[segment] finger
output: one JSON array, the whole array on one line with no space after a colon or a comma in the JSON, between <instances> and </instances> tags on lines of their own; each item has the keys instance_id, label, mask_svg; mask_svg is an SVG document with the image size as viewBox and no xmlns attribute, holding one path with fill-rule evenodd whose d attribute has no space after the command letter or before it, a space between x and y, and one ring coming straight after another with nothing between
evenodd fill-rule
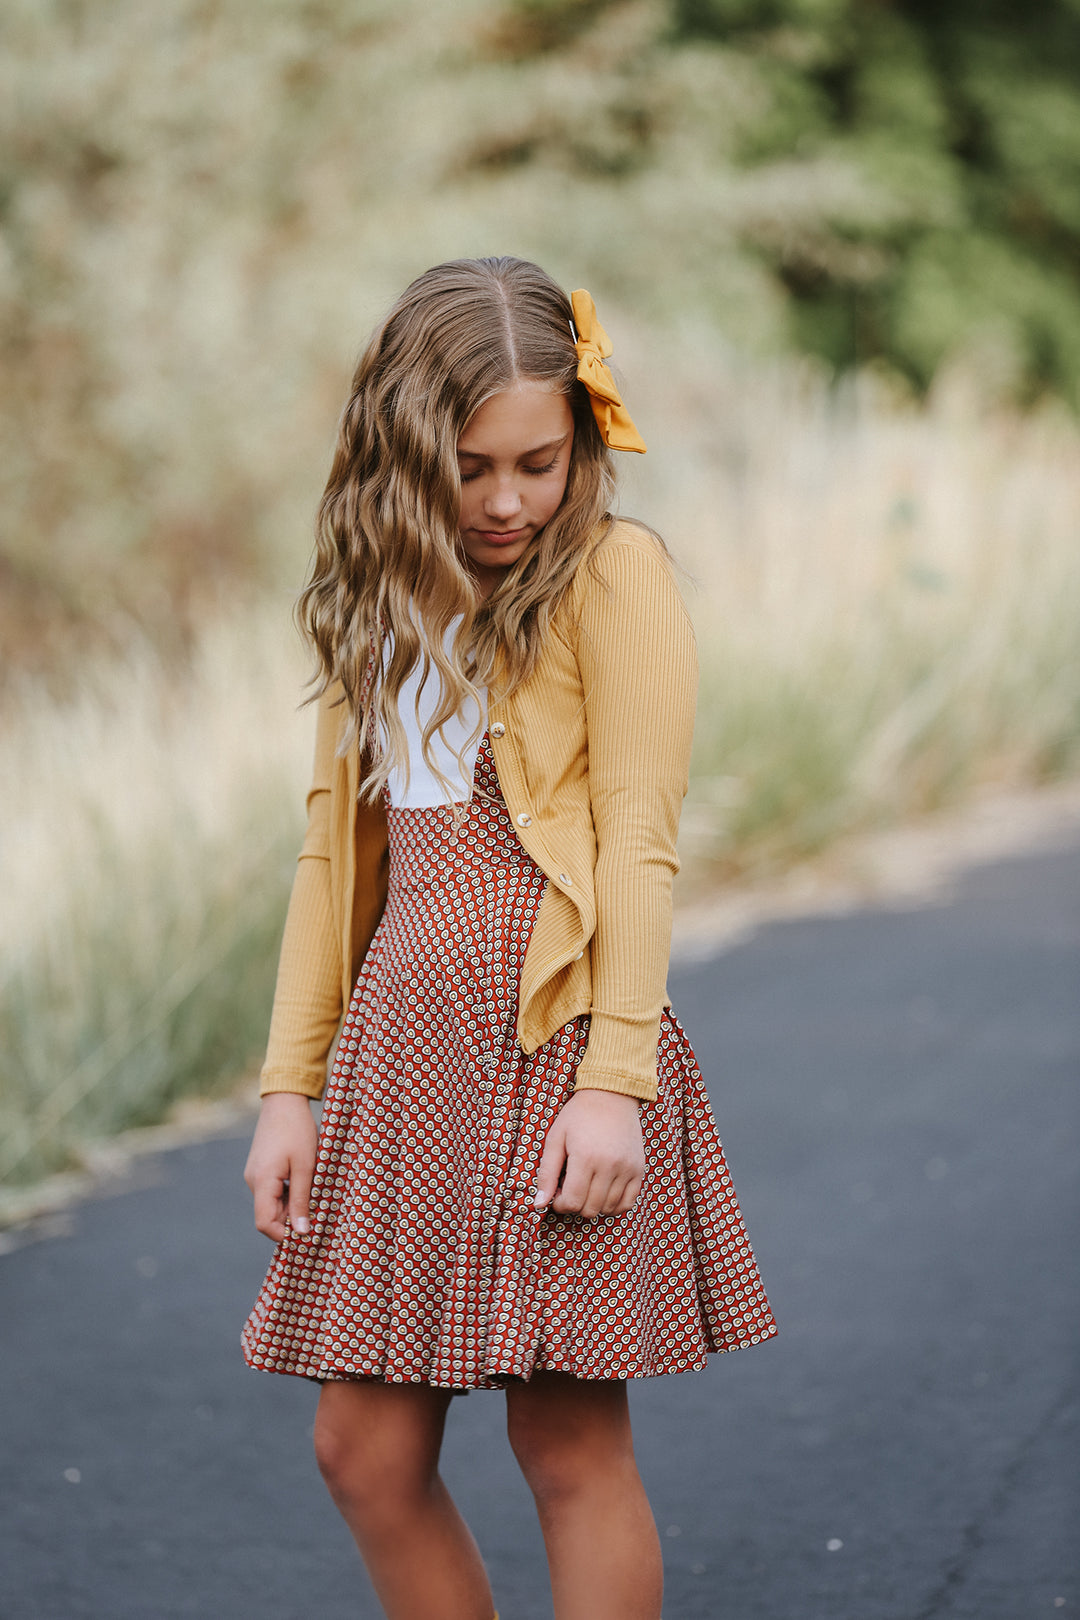
<instances>
[{"instance_id":1,"label":"finger","mask_svg":"<svg viewBox=\"0 0 1080 1620\"><path fill-rule=\"evenodd\" d=\"M555 1196L553 1206L558 1211L564 1213L583 1213L585 1204L590 1192L593 1175L591 1168L585 1165L579 1157L568 1157L562 1187Z\"/></svg>"},{"instance_id":2,"label":"finger","mask_svg":"<svg viewBox=\"0 0 1080 1620\"><path fill-rule=\"evenodd\" d=\"M624 1173L614 1177L611 1181L599 1212L609 1216L623 1213L623 1199L627 1184L627 1178Z\"/></svg>"},{"instance_id":3,"label":"finger","mask_svg":"<svg viewBox=\"0 0 1080 1620\"><path fill-rule=\"evenodd\" d=\"M539 1166L537 1180L537 1190L534 1200L535 1207L544 1208L554 1200L566 1161L565 1130L557 1120L549 1131Z\"/></svg>"},{"instance_id":4,"label":"finger","mask_svg":"<svg viewBox=\"0 0 1080 1620\"><path fill-rule=\"evenodd\" d=\"M254 1207L255 1225L261 1233L279 1242L285 1236L284 1211L284 1183L278 1176L257 1183L254 1189Z\"/></svg>"},{"instance_id":5,"label":"finger","mask_svg":"<svg viewBox=\"0 0 1080 1620\"><path fill-rule=\"evenodd\" d=\"M631 1177L624 1191L619 1213L626 1213L632 1208L642 1189L644 1176L641 1172Z\"/></svg>"},{"instance_id":6,"label":"finger","mask_svg":"<svg viewBox=\"0 0 1080 1620\"><path fill-rule=\"evenodd\" d=\"M288 1187L288 1211L290 1223L294 1231L301 1235L307 1235L310 1231L310 1194L314 1168L313 1164L306 1162L291 1166Z\"/></svg>"},{"instance_id":7,"label":"finger","mask_svg":"<svg viewBox=\"0 0 1080 1620\"><path fill-rule=\"evenodd\" d=\"M642 1186L643 1178L640 1174L632 1174L614 1183L604 1207L604 1213L615 1215L625 1214L631 1209Z\"/></svg>"},{"instance_id":8,"label":"finger","mask_svg":"<svg viewBox=\"0 0 1080 1620\"><path fill-rule=\"evenodd\" d=\"M621 1178L613 1175L610 1171L594 1174L580 1213L590 1219L609 1212L608 1205L612 1198L612 1193L620 1184Z\"/></svg>"}]
</instances>

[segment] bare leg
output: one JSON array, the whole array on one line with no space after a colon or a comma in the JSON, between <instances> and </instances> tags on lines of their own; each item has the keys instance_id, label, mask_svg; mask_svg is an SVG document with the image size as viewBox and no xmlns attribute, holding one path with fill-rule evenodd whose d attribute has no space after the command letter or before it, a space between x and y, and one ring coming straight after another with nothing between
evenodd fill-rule
<instances>
[{"instance_id":1,"label":"bare leg","mask_svg":"<svg viewBox=\"0 0 1080 1620\"><path fill-rule=\"evenodd\" d=\"M315 1426L315 1453L325 1481L358 1546L388 1620L492 1620L494 1603L479 1551L437 1471L450 1394L424 1385L385 1384L374 1381L331 1382L323 1386Z\"/></svg>"},{"instance_id":2,"label":"bare leg","mask_svg":"<svg viewBox=\"0 0 1080 1620\"><path fill-rule=\"evenodd\" d=\"M556 1620L660 1620L663 1582L659 1539L634 1457L625 1385L622 1381L587 1381L556 1373L538 1373L528 1382L509 1384L507 1391L509 1440L535 1498L548 1555Z\"/></svg>"}]
</instances>

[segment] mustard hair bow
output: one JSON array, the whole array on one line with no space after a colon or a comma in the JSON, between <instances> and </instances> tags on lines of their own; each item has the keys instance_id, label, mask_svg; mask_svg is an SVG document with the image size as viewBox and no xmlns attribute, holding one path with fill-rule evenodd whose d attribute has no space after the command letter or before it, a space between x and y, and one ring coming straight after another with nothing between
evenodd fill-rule
<instances>
[{"instance_id":1,"label":"mustard hair bow","mask_svg":"<svg viewBox=\"0 0 1080 1620\"><path fill-rule=\"evenodd\" d=\"M575 345L579 360L577 376L589 393L591 406L605 444L612 449L645 453L646 447L623 403L611 372L604 360L614 352L611 340L599 322L592 296L584 289L576 289L571 295L576 341Z\"/></svg>"}]
</instances>

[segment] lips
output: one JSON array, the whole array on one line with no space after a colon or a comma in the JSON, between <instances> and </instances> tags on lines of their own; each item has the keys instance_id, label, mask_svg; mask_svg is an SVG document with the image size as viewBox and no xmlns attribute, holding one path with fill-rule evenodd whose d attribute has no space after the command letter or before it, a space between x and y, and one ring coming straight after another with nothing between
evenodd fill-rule
<instances>
[{"instance_id":1,"label":"lips","mask_svg":"<svg viewBox=\"0 0 1080 1620\"><path fill-rule=\"evenodd\" d=\"M511 544L523 538L527 534L527 529L523 527L515 530L503 532L487 531L475 531L486 543L497 546Z\"/></svg>"}]
</instances>

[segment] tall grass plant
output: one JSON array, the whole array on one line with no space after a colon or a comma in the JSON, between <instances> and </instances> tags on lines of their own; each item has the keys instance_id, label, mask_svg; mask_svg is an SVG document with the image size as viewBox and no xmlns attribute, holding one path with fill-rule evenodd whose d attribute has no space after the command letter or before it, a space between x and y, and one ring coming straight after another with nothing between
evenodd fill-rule
<instances>
[{"instance_id":1,"label":"tall grass plant","mask_svg":"<svg viewBox=\"0 0 1080 1620\"><path fill-rule=\"evenodd\" d=\"M0 733L0 1007L0 1179L17 1183L72 1164L83 1141L161 1119L181 1096L219 1094L257 1059L265 1034L281 920L297 846L310 747L310 711L297 714L300 661L292 652L284 605L221 616L204 627L183 672L165 664L150 644L137 645L125 658L89 671L77 698L57 704L43 690L23 690Z\"/></svg>"},{"instance_id":2,"label":"tall grass plant","mask_svg":"<svg viewBox=\"0 0 1080 1620\"><path fill-rule=\"evenodd\" d=\"M678 343L645 344L626 362L645 401L650 457L631 470L624 501L670 536L687 572L687 595L697 624L703 669L692 785L682 844L688 865L720 876L767 872L818 852L843 835L939 808L979 788L1037 783L1076 770L1080 762L1080 440L1072 416L1057 406L1026 415L994 402L993 372L968 365L942 373L928 400L920 405L871 373L837 386L810 364L749 365L731 354L707 328L687 328Z\"/></svg>"},{"instance_id":3,"label":"tall grass plant","mask_svg":"<svg viewBox=\"0 0 1080 1620\"><path fill-rule=\"evenodd\" d=\"M866 376L838 391L807 365L748 366L703 326L677 336L640 334L623 356L650 455L626 468L623 507L662 530L679 560L700 643L703 673L693 774L682 851L692 882L773 871L824 849L844 834L955 801L978 786L1038 784L1080 765L1080 434L1065 414L1018 415L986 401L991 392L973 372L945 375L924 407ZM85 1141L160 1118L180 1096L216 1094L258 1060L264 1038L280 927L298 839L311 742L311 711L297 712L304 670L282 595L210 614L180 665L146 641L82 671L77 696L57 702L45 682L15 692L0 728L0 1175L15 1183L76 1162Z\"/></svg>"}]
</instances>

